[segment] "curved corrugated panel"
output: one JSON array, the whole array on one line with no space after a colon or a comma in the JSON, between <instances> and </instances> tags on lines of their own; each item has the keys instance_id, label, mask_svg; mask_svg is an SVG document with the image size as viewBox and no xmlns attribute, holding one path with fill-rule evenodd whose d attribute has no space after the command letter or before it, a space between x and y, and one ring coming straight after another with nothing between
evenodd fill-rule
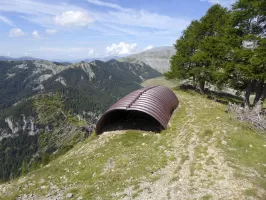
<instances>
[{"instance_id":1,"label":"curved corrugated panel","mask_svg":"<svg viewBox=\"0 0 266 200\"><path fill-rule=\"evenodd\" d=\"M149 115L158 121L165 130L169 121L171 117L172 113L177 107L179 102L176 96L173 91L166 87L162 86L152 86L148 87L142 88L131 93L121 99L111 106L101 117L97 123L96 128L96 133L99 134L101 133L106 120L108 120L107 117L111 113L117 112L122 110L130 112L131 111L137 111L145 113Z\"/></svg>"}]
</instances>

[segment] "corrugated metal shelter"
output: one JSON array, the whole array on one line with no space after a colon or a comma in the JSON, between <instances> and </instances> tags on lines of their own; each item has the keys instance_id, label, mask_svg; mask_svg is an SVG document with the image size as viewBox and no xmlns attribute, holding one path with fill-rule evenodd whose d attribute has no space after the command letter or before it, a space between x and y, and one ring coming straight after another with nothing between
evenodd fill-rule
<instances>
[{"instance_id":1,"label":"corrugated metal shelter","mask_svg":"<svg viewBox=\"0 0 266 200\"><path fill-rule=\"evenodd\" d=\"M105 131L113 130L130 129L134 129L149 130L157 132L161 131L163 129L167 129L167 125L170 119L173 112L177 107L179 102L176 96L173 91L166 87L162 86L153 86L149 87L142 88L131 93L121 99L109 108L101 117L97 123L96 128L96 133L100 134Z\"/></svg>"}]
</instances>

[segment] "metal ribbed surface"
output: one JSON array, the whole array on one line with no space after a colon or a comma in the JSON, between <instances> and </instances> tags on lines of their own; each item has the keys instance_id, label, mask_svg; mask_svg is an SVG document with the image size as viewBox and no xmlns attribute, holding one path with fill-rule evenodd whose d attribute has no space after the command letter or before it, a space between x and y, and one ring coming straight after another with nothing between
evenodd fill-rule
<instances>
[{"instance_id":1,"label":"metal ribbed surface","mask_svg":"<svg viewBox=\"0 0 266 200\"><path fill-rule=\"evenodd\" d=\"M124 97L118 101L107 110L101 117L97 123L96 128L96 133L100 135L102 128L103 130L104 123L108 115L119 110L132 111L138 111L143 112L149 115L158 121L162 126L165 130L167 127L167 125L171 117L172 113L177 107L179 102L175 94L169 88L162 86L153 86L149 87L142 88L131 93Z\"/></svg>"}]
</instances>

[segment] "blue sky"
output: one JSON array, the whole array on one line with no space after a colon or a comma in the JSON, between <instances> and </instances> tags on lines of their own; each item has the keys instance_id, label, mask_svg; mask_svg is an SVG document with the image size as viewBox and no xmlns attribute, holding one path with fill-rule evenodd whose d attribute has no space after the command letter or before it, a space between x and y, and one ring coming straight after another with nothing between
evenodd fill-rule
<instances>
[{"instance_id":1,"label":"blue sky","mask_svg":"<svg viewBox=\"0 0 266 200\"><path fill-rule=\"evenodd\" d=\"M15 57L28 56L54 60L58 59L63 60L71 60L112 55L122 55L135 53L158 46L169 46L174 44L183 31L189 24L191 20L198 19L205 14L209 7L216 3L229 7L235 0L125 0L23 0L0 0L0 55Z\"/></svg>"}]
</instances>

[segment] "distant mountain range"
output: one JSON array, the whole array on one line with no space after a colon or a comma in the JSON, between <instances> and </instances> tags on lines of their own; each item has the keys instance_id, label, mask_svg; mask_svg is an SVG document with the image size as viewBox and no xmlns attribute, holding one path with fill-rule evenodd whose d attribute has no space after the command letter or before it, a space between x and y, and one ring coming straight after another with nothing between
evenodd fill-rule
<instances>
[{"instance_id":1,"label":"distant mountain range","mask_svg":"<svg viewBox=\"0 0 266 200\"><path fill-rule=\"evenodd\" d=\"M105 62L112 60L117 60L122 57L116 56L106 56L106 57L92 58L90 58L82 60L81 61L91 62L95 60L97 60Z\"/></svg>"},{"instance_id":2,"label":"distant mountain range","mask_svg":"<svg viewBox=\"0 0 266 200\"><path fill-rule=\"evenodd\" d=\"M60 65L60 64L67 65L71 65L71 64L83 61L87 62L91 62L97 60L105 62L112 60L116 60L122 57L116 56L108 56L104 57L92 58L78 59L70 61L67 62L67 61L60 60L50 61L56 63ZM43 59L37 58L24 56L24 57L15 58L7 56L0 56L0 61L15 61L38 60L38 61L42 60L46 60L47 59Z\"/></svg>"},{"instance_id":3,"label":"distant mountain range","mask_svg":"<svg viewBox=\"0 0 266 200\"><path fill-rule=\"evenodd\" d=\"M144 63L136 64L121 62L115 60L111 60L107 62L97 61L89 62L81 62L65 66L61 63L52 62L41 60L35 61L31 60L29 61L0 61L0 96L0 111L12 107L12 105L39 93L44 93L56 91L64 91L65 97L67 100L69 93L65 92L69 90L73 91L88 102L89 107L80 107L81 104L73 106L69 104L68 106L75 114L81 114L85 111L101 111L124 95L132 91L141 87L140 83L148 79L162 75Z\"/></svg>"},{"instance_id":4,"label":"distant mountain range","mask_svg":"<svg viewBox=\"0 0 266 200\"><path fill-rule=\"evenodd\" d=\"M42 60L42 59L30 57L25 56L23 57L15 58L7 56L0 56L0 61L17 61L32 60Z\"/></svg>"},{"instance_id":5,"label":"distant mountain range","mask_svg":"<svg viewBox=\"0 0 266 200\"><path fill-rule=\"evenodd\" d=\"M131 55L123 57L124 56L111 56L94 58L90 58L78 59L66 62L66 61L61 60L55 61L51 61L54 63L58 65L62 65L66 66L75 63L83 61L87 62L91 62L97 60L105 62L112 60L118 60L122 62L136 63L137 64L144 63L150 66L160 72L163 73L169 70L170 66L170 62L169 64L170 59L176 52L175 48L170 46L167 46L163 47L157 47L146 51ZM0 56L0 61L13 61L34 60L39 60L37 61L44 60L44 59L35 58L31 57L25 57L15 58L4 56Z\"/></svg>"},{"instance_id":6,"label":"distant mountain range","mask_svg":"<svg viewBox=\"0 0 266 200\"><path fill-rule=\"evenodd\" d=\"M136 54L130 55L126 57L118 59L120 61L132 63L145 63L158 71L163 73L164 72L168 71L170 67L170 59L176 52L175 48L170 46L165 46L167 47L158 47Z\"/></svg>"}]
</instances>

